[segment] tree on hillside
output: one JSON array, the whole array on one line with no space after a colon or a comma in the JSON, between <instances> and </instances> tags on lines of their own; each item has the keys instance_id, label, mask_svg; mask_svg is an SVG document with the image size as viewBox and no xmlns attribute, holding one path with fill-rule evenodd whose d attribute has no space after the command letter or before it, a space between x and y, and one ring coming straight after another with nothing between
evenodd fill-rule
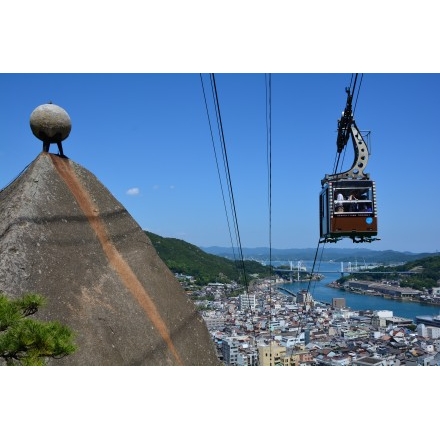
<instances>
[{"instance_id":1,"label":"tree on hillside","mask_svg":"<svg viewBox=\"0 0 440 440\"><path fill-rule=\"evenodd\" d=\"M9 299L0 291L0 364L7 365L40 366L46 364L46 358L60 358L72 354L75 350L72 331L67 327L57 322L43 322L28 317L37 312L39 308L45 305L45 300L40 294L30 293L18 299Z\"/></svg>"}]
</instances>

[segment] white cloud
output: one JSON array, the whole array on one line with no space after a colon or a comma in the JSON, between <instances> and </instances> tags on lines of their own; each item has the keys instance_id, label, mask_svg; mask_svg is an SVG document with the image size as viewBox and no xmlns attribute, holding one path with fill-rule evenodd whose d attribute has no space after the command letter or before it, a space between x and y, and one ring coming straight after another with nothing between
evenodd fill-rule
<instances>
[{"instance_id":1,"label":"white cloud","mask_svg":"<svg viewBox=\"0 0 440 440\"><path fill-rule=\"evenodd\" d=\"M140 192L139 188L135 187L133 188L131 188L126 191L126 194L131 196L135 196L140 194Z\"/></svg>"}]
</instances>

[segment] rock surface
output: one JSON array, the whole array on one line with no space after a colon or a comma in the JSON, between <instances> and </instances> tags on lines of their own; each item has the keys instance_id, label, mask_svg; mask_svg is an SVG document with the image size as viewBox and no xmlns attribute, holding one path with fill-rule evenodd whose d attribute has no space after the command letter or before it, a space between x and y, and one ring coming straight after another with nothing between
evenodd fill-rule
<instances>
[{"instance_id":1,"label":"rock surface","mask_svg":"<svg viewBox=\"0 0 440 440\"><path fill-rule=\"evenodd\" d=\"M205 324L195 307L169 269L157 254L148 237L126 210L98 180L93 174L71 160L42 152L16 180L0 192L0 290L9 296L16 297L29 292L39 293L47 297L47 305L35 314L36 319L58 321L68 326L74 331L77 351L68 357L49 361L49 365L153 365L220 365L215 348Z\"/></svg>"}]
</instances>

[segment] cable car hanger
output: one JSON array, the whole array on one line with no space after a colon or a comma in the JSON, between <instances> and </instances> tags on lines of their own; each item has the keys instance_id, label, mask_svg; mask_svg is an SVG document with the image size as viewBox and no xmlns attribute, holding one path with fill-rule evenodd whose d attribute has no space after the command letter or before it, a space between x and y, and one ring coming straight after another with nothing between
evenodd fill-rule
<instances>
[{"instance_id":1,"label":"cable car hanger","mask_svg":"<svg viewBox=\"0 0 440 440\"><path fill-rule=\"evenodd\" d=\"M321 182L323 186L324 182L341 179L369 179L369 174L365 174L363 170L366 168L369 157L369 150L357 126L353 115L352 104L353 95L348 87L345 90L348 95L345 109L340 120L338 120L338 132L336 144L337 144L338 162L341 153L346 146L350 137L352 140L354 151L354 156L353 163L350 169L346 171L327 175Z\"/></svg>"},{"instance_id":2,"label":"cable car hanger","mask_svg":"<svg viewBox=\"0 0 440 440\"><path fill-rule=\"evenodd\" d=\"M326 175L321 181L322 190L320 194L320 243L336 242L344 238L350 238L354 243L371 242L377 239L377 210L375 181L370 180L369 174L364 172L369 158L369 150L354 119L352 106L353 100L353 92L356 86L357 73L353 88L346 88L347 100L344 112L338 122L337 146L338 162L342 152L351 138L354 150L354 159L351 168L342 172L337 172L337 163L332 174Z\"/></svg>"}]
</instances>

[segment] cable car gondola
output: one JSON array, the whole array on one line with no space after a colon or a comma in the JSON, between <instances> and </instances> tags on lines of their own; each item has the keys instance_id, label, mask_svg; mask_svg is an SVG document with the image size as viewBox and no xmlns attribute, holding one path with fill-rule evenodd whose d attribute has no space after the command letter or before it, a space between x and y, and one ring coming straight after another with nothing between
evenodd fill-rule
<instances>
[{"instance_id":1,"label":"cable car gondola","mask_svg":"<svg viewBox=\"0 0 440 440\"><path fill-rule=\"evenodd\" d=\"M352 102L353 94L349 87L345 89L348 95L346 107L338 124L337 149L338 156L342 152L351 137L354 149L354 160L351 168L346 171L327 175L321 181L322 189L320 195L320 243L335 242L344 238L351 238L354 243L377 241L378 227L376 193L376 186L374 181L370 179L369 174L364 172L369 156L369 151L365 141L355 122L352 109Z\"/></svg>"}]
</instances>

